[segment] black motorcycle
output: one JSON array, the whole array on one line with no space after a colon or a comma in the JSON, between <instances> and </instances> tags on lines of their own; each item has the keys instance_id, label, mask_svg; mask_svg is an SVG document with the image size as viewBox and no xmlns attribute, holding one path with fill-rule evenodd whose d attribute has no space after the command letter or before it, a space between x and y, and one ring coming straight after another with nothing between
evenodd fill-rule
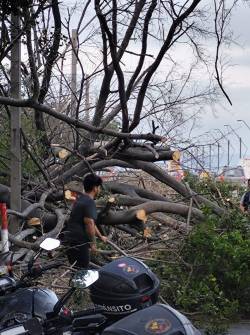
<instances>
[{"instance_id":1,"label":"black motorcycle","mask_svg":"<svg viewBox=\"0 0 250 335\"><path fill-rule=\"evenodd\" d=\"M59 240L48 238L40 244L40 249L28 263L28 271L23 275L19 281L17 281L11 276L6 274L0 277L0 329L17 324L21 324L34 317L41 319L46 318L47 313L53 311L54 305L57 303L58 299L55 293L49 289L34 287L34 280L41 276L42 273L48 270L61 266L63 262L52 262L44 266L38 266L34 265L36 260L43 250L50 251L58 247L60 243Z\"/></svg>"},{"instance_id":2,"label":"black motorcycle","mask_svg":"<svg viewBox=\"0 0 250 335\"><path fill-rule=\"evenodd\" d=\"M37 318L33 318L19 325L14 325L5 329L0 331L0 335L21 335L25 334L36 335L51 335L55 334L60 335L133 335L137 334L140 335L159 334L172 335L201 335L199 332L186 317L168 305L159 304L155 304L130 314L107 326L107 318L96 308L68 314L57 313L67 296L65 295L62 299L58 301L54 308L53 312L48 314L46 319L40 320ZM85 289L95 282L99 275L97 271L88 270L77 272L71 282L72 286L68 294L69 296L76 288Z\"/></svg>"},{"instance_id":3,"label":"black motorcycle","mask_svg":"<svg viewBox=\"0 0 250 335\"><path fill-rule=\"evenodd\" d=\"M0 323L2 327L0 335L29 334L63 334L76 334L99 334L109 330L111 326L129 318L129 323L138 319L134 316L136 311L142 312L142 317L146 316L143 311L145 311L153 305L157 306L156 311L156 315L159 311L160 305L155 305L158 299L159 287L160 281L151 270L143 263L132 257L123 257L112 262L104 266L99 272L91 270L78 272L71 282L72 286L66 294L59 300L53 291L36 287L26 288L32 285L32 280L38 277L45 271L58 265L56 264L51 264L44 267L36 268L29 266L29 271L17 284L12 278L4 277L0 278L0 291L4 292L4 296L0 298ZM63 306L77 288L86 288L90 286L90 297L96 307L87 310L75 312L70 311ZM184 332L175 333L169 332L165 334L186 335L197 335L200 333L188 331ZM165 306L162 312L167 318L173 311L169 306ZM32 333L34 326L37 330Z\"/></svg>"},{"instance_id":4,"label":"black motorcycle","mask_svg":"<svg viewBox=\"0 0 250 335\"><path fill-rule=\"evenodd\" d=\"M99 279L90 287L90 295L92 302L102 310L107 320L108 325L127 315L156 303L157 301L159 289L159 281L155 274L143 263L131 257L124 257L108 264L99 270ZM41 251L40 250L28 265L28 271L17 283L11 276L4 276L0 277L0 327L8 326L17 323L21 323L34 317L45 320L48 316L52 317L58 314L62 310L65 303L69 298L75 289L71 288L62 299L59 300L53 291L44 288L34 287L34 280L40 276L44 271L62 265L56 262L43 267L37 267L33 265ZM45 248L41 244L41 248L49 250ZM66 308L64 313L68 313Z\"/></svg>"}]
</instances>

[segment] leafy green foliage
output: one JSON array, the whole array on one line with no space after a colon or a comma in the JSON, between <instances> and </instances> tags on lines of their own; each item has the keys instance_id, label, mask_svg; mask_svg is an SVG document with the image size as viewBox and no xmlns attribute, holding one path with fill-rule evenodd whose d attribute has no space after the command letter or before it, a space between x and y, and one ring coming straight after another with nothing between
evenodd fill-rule
<instances>
[{"instance_id":1,"label":"leafy green foliage","mask_svg":"<svg viewBox=\"0 0 250 335\"><path fill-rule=\"evenodd\" d=\"M27 114L22 116L22 128L26 138L27 143L26 144L23 138L22 143L23 143L22 158L22 167L23 175L29 178L33 176L38 177L39 175L38 169L36 164L31 158L27 150L24 150L24 146L26 145L28 150L33 154L37 161L41 163L41 156L43 158L44 150L41 139L43 135L41 131L39 131L35 128L32 115Z\"/></svg>"},{"instance_id":2,"label":"leafy green foliage","mask_svg":"<svg viewBox=\"0 0 250 335\"><path fill-rule=\"evenodd\" d=\"M222 199L229 199L238 206L239 195L244 192L244 188L242 185L234 183L222 182L218 181L213 178L203 179L199 179L199 177L195 175L189 174L191 173L186 173L185 180L189 185L191 189L198 193L203 195L210 200L218 202L219 205L225 205L222 203Z\"/></svg>"},{"instance_id":3,"label":"leafy green foliage","mask_svg":"<svg viewBox=\"0 0 250 335\"><path fill-rule=\"evenodd\" d=\"M32 116L28 114L22 114L22 129L25 134L27 140L27 144L23 139L22 142L22 177L27 178L39 177L38 169L35 163L31 158L28 152L24 148L25 144L28 149L38 161L42 154L43 150L40 139L42 134L35 129ZM9 184L10 180L10 163L11 159L10 152L11 139L10 136L10 121L7 115L2 111L0 111L1 122L0 127L0 183Z\"/></svg>"},{"instance_id":4,"label":"leafy green foliage","mask_svg":"<svg viewBox=\"0 0 250 335\"><path fill-rule=\"evenodd\" d=\"M8 175L10 163L10 152L9 148L10 142L9 121L5 118L4 117L0 111L1 122L0 131L0 183L5 183L6 180Z\"/></svg>"},{"instance_id":5,"label":"leafy green foliage","mask_svg":"<svg viewBox=\"0 0 250 335\"><path fill-rule=\"evenodd\" d=\"M162 252L157 255L169 263L163 265L155 264L155 269L162 280L162 287L161 291L163 296L169 303L186 312L190 312L194 315L199 315L199 320L206 324L207 328L207 334L222 334L226 324L233 318L250 315L250 218L245 216L238 210L233 209L228 211L223 217L219 217L211 213L210 209L204 208L204 212L206 217L205 221L195 227L190 234L179 247L178 253L172 254Z\"/></svg>"}]
</instances>

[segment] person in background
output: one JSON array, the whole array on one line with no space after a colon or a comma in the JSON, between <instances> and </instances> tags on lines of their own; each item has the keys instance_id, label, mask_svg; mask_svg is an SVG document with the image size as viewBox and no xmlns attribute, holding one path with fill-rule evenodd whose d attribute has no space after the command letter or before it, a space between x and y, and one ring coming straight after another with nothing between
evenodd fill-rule
<instances>
[{"instance_id":1,"label":"person in background","mask_svg":"<svg viewBox=\"0 0 250 335\"><path fill-rule=\"evenodd\" d=\"M96 236L100 238L103 242L107 242L107 237L102 235L95 224L97 217L97 212L94 199L98 196L101 190L102 180L100 177L94 174L89 174L84 177L83 184L85 192L78 197L73 206L65 233L67 243L68 241L67 256L70 264L75 264L74 266L78 268L88 268L90 260L90 252L96 252Z\"/></svg>"},{"instance_id":2,"label":"person in background","mask_svg":"<svg viewBox=\"0 0 250 335\"><path fill-rule=\"evenodd\" d=\"M247 179L247 188L246 192L243 195L240 201L240 208L243 213L250 213L250 179Z\"/></svg>"}]
</instances>

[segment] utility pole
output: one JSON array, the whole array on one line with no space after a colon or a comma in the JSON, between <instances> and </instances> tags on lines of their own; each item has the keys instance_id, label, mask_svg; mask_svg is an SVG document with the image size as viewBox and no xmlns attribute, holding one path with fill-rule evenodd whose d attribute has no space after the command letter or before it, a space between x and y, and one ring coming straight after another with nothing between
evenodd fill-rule
<instances>
[{"instance_id":1,"label":"utility pole","mask_svg":"<svg viewBox=\"0 0 250 335\"><path fill-rule=\"evenodd\" d=\"M195 156L196 160L196 171L199 172L199 167L198 163L199 157L198 158L199 154L199 148L200 147L196 146L196 158Z\"/></svg>"},{"instance_id":2,"label":"utility pole","mask_svg":"<svg viewBox=\"0 0 250 335\"><path fill-rule=\"evenodd\" d=\"M72 29L72 34L71 38L72 42L72 50L71 69L71 117L75 117L75 113L77 100L76 96L77 88L77 50L78 46L77 35L77 31L76 29Z\"/></svg>"},{"instance_id":3,"label":"utility pole","mask_svg":"<svg viewBox=\"0 0 250 335\"><path fill-rule=\"evenodd\" d=\"M20 139L21 119L21 114L20 107L10 107L11 113L11 124L10 128L11 132L11 151L10 149L11 157L11 186L10 205L11 209L21 212L21 143ZM21 75L20 76L21 62L21 49L20 38L16 38L20 30L20 19L19 15L11 14L11 40L15 41L12 48L11 53L10 95L13 99L20 99ZM9 228L10 232L14 233L18 231L19 227L18 219L13 217L13 219Z\"/></svg>"},{"instance_id":4,"label":"utility pole","mask_svg":"<svg viewBox=\"0 0 250 335\"><path fill-rule=\"evenodd\" d=\"M190 162L190 168L193 173L193 153L191 148Z\"/></svg>"},{"instance_id":5,"label":"utility pole","mask_svg":"<svg viewBox=\"0 0 250 335\"><path fill-rule=\"evenodd\" d=\"M78 114L76 110L77 106L77 52L78 50L77 31L76 29L72 29L71 41L72 45L71 68L71 110L70 108L71 117L74 118L78 119ZM76 132L74 147L75 150L78 150L79 142L79 134L80 133ZM74 142L73 141L75 136L70 137L70 141Z\"/></svg>"},{"instance_id":6,"label":"utility pole","mask_svg":"<svg viewBox=\"0 0 250 335\"><path fill-rule=\"evenodd\" d=\"M220 145L218 141L218 146L217 150L218 148L217 156L218 164L217 169L219 173L220 163Z\"/></svg>"},{"instance_id":7,"label":"utility pole","mask_svg":"<svg viewBox=\"0 0 250 335\"><path fill-rule=\"evenodd\" d=\"M227 140L227 164L229 167L230 163L230 140Z\"/></svg>"},{"instance_id":8,"label":"utility pole","mask_svg":"<svg viewBox=\"0 0 250 335\"><path fill-rule=\"evenodd\" d=\"M240 160L242 157L242 139L243 138L239 137L240 149Z\"/></svg>"},{"instance_id":9,"label":"utility pole","mask_svg":"<svg viewBox=\"0 0 250 335\"><path fill-rule=\"evenodd\" d=\"M204 169L206 169L205 164L205 147L203 144L202 151L202 164Z\"/></svg>"},{"instance_id":10,"label":"utility pole","mask_svg":"<svg viewBox=\"0 0 250 335\"><path fill-rule=\"evenodd\" d=\"M89 88L90 88L89 79L86 79L85 84L86 85L85 90L85 111L86 109L85 117L86 121L89 121L90 117L89 113L90 111L90 105Z\"/></svg>"},{"instance_id":11,"label":"utility pole","mask_svg":"<svg viewBox=\"0 0 250 335\"><path fill-rule=\"evenodd\" d=\"M242 157L242 142L245 146L247 150L247 147L242 140L242 139L230 125L227 124L223 126L228 127L232 130L230 131L233 132L239 140L239 156L241 160Z\"/></svg>"},{"instance_id":12,"label":"utility pole","mask_svg":"<svg viewBox=\"0 0 250 335\"><path fill-rule=\"evenodd\" d=\"M212 169L212 163L211 165L212 160L211 162L212 147L212 145L210 142L209 147L209 169L210 173Z\"/></svg>"}]
</instances>

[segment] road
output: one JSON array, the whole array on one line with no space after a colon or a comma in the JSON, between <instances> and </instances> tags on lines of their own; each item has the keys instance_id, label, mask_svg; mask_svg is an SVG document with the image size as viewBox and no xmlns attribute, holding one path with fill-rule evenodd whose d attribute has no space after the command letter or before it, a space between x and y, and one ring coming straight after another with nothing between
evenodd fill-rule
<instances>
[{"instance_id":1,"label":"road","mask_svg":"<svg viewBox=\"0 0 250 335\"><path fill-rule=\"evenodd\" d=\"M231 327L229 332L228 335L250 335L250 321L246 322L234 325Z\"/></svg>"},{"instance_id":2,"label":"road","mask_svg":"<svg viewBox=\"0 0 250 335\"><path fill-rule=\"evenodd\" d=\"M250 335L250 320L248 321L237 324L235 324L231 326L229 332L228 331L227 335ZM204 335L203 331L202 334L203 335Z\"/></svg>"}]
</instances>

